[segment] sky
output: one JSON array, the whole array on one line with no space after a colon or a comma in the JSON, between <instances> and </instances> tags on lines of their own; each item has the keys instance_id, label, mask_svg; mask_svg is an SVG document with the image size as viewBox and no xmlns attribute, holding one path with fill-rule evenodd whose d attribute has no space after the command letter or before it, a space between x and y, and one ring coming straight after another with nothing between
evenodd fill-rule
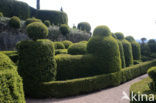
<instances>
[{"instance_id":1,"label":"sky","mask_svg":"<svg viewBox=\"0 0 156 103\"><path fill-rule=\"evenodd\" d=\"M40 0L41 2L41 9L46 10L60 10L61 6L63 7L63 11L65 11L68 15L68 23L71 28L75 23L76 27L79 22L88 22L91 24L92 30L93 31L96 26L101 25L106 25L110 28L112 32L121 32L126 36L132 35L135 39L139 39L143 37L145 37L148 39L156 39L156 0ZM36 0L20 0L18 1L23 1L28 3L31 7L36 7Z\"/></svg>"}]
</instances>

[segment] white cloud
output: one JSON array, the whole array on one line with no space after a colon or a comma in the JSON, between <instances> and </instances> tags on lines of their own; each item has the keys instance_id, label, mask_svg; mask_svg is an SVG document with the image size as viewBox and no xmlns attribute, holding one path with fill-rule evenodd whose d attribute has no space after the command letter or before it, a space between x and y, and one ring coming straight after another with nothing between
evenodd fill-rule
<instances>
[{"instance_id":1,"label":"white cloud","mask_svg":"<svg viewBox=\"0 0 156 103\"><path fill-rule=\"evenodd\" d=\"M64 10L68 15L69 21L69 25L72 27L73 24L76 24L82 21L86 21L90 23L92 27L92 31L97 25L105 25L109 26L113 33L114 32L122 32L126 35L131 35L138 39L142 37L152 38L156 38L156 22L155 24L156 18L156 5L155 7L156 1L154 0L41 0L41 9L60 10L61 6L62 6ZM28 3L34 7L36 6L36 0L20 0Z\"/></svg>"}]
</instances>

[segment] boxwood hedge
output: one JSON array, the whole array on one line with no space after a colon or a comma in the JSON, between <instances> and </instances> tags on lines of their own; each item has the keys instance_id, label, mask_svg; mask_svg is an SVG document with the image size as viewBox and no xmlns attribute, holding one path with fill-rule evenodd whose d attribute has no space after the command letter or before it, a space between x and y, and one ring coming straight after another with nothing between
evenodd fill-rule
<instances>
[{"instance_id":1,"label":"boxwood hedge","mask_svg":"<svg viewBox=\"0 0 156 103\"><path fill-rule=\"evenodd\" d=\"M21 77L18 75L16 67L15 67L13 62L5 55L2 53L0 53L0 102L3 103L25 103L24 91L23 90L23 85Z\"/></svg>"}]
</instances>

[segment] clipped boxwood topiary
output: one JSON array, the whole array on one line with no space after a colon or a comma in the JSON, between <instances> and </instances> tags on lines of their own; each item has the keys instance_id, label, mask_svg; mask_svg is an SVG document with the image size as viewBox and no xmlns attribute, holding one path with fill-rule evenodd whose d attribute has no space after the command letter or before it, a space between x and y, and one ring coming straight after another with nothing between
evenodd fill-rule
<instances>
[{"instance_id":1,"label":"clipped boxwood topiary","mask_svg":"<svg viewBox=\"0 0 156 103\"><path fill-rule=\"evenodd\" d=\"M35 22L30 24L29 24L26 29L29 37L30 38L34 40L47 38L46 37L48 36L48 29L46 25L40 22Z\"/></svg>"},{"instance_id":2,"label":"clipped boxwood topiary","mask_svg":"<svg viewBox=\"0 0 156 103\"><path fill-rule=\"evenodd\" d=\"M120 32L116 32L115 34L117 38L117 39L122 40L124 39L124 37L123 33Z\"/></svg>"},{"instance_id":3,"label":"clipped boxwood topiary","mask_svg":"<svg viewBox=\"0 0 156 103\"><path fill-rule=\"evenodd\" d=\"M1 11L0 13L0 17L3 17L3 13Z\"/></svg>"},{"instance_id":4,"label":"clipped boxwood topiary","mask_svg":"<svg viewBox=\"0 0 156 103\"><path fill-rule=\"evenodd\" d=\"M34 18L28 18L25 23L25 25L32 24L30 23L37 22L43 22L41 20L33 17Z\"/></svg>"},{"instance_id":5,"label":"clipped boxwood topiary","mask_svg":"<svg viewBox=\"0 0 156 103\"><path fill-rule=\"evenodd\" d=\"M52 23L48 20L45 20L44 23L48 28L51 24Z\"/></svg>"},{"instance_id":6,"label":"clipped boxwood topiary","mask_svg":"<svg viewBox=\"0 0 156 103\"><path fill-rule=\"evenodd\" d=\"M125 40L122 40L123 47L124 51L125 58L126 66L127 67L131 65L133 65L133 59L132 48L131 43L124 39Z\"/></svg>"},{"instance_id":7,"label":"clipped boxwood topiary","mask_svg":"<svg viewBox=\"0 0 156 103\"><path fill-rule=\"evenodd\" d=\"M149 76L152 80L152 83L149 84L150 89L156 91L156 67L151 67L147 72Z\"/></svg>"},{"instance_id":8,"label":"clipped boxwood topiary","mask_svg":"<svg viewBox=\"0 0 156 103\"><path fill-rule=\"evenodd\" d=\"M25 103L25 99L24 95L23 86L22 80L18 73L16 68L14 64L9 58L9 57L5 55L2 53L0 53L0 96L1 94L0 98L0 102L3 103Z\"/></svg>"},{"instance_id":9,"label":"clipped boxwood topiary","mask_svg":"<svg viewBox=\"0 0 156 103\"><path fill-rule=\"evenodd\" d=\"M9 22L9 26L13 28L17 29L21 27L21 22L19 18L15 16L11 17L11 18Z\"/></svg>"},{"instance_id":10,"label":"clipped boxwood topiary","mask_svg":"<svg viewBox=\"0 0 156 103\"><path fill-rule=\"evenodd\" d=\"M68 25L66 24L62 24L60 27L61 34L62 33L65 37L69 32L70 30Z\"/></svg>"},{"instance_id":11,"label":"clipped boxwood topiary","mask_svg":"<svg viewBox=\"0 0 156 103\"><path fill-rule=\"evenodd\" d=\"M72 45L68 48L68 54L76 55L81 54L86 54L87 50L87 44L85 43L76 43Z\"/></svg>"},{"instance_id":12,"label":"clipped boxwood topiary","mask_svg":"<svg viewBox=\"0 0 156 103\"><path fill-rule=\"evenodd\" d=\"M116 72L121 70L121 63L119 47L117 42L118 41L114 39L111 35L110 29L106 26L99 26L95 28L93 35L92 39L91 37L90 39L87 46L88 53L89 53L93 54L96 58L96 62L97 70L101 72L102 73L109 73Z\"/></svg>"},{"instance_id":13,"label":"clipped boxwood topiary","mask_svg":"<svg viewBox=\"0 0 156 103\"><path fill-rule=\"evenodd\" d=\"M63 43L61 42L54 42L54 45L55 49L65 49L65 47Z\"/></svg>"},{"instance_id":14,"label":"clipped boxwood topiary","mask_svg":"<svg viewBox=\"0 0 156 103\"><path fill-rule=\"evenodd\" d=\"M67 50L69 46L73 44L71 41L66 40L62 42L64 45Z\"/></svg>"},{"instance_id":15,"label":"clipped boxwood topiary","mask_svg":"<svg viewBox=\"0 0 156 103\"><path fill-rule=\"evenodd\" d=\"M89 23L87 22L80 22L77 27L79 29L83 31L85 31L89 33L91 29L91 27Z\"/></svg>"},{"instance_id":16,"label":"clipped boxwood topiary","mask_svg":"<svg viewBox=\"0 0 156 103\"><path fill-rule=\"evenodd\" d=\"M35 41L28 40L30 41L22 41L17 44L17 48L19 56L19 60L18 69L20 75L22 76L24 84L24 89L27 96L34 97L36 92L39 88L38 87L40 83L44 82L51 81L55 80L56 72L56 62L54 57L55 55L55 51L53 43L49 40L43 39Z\"/></svg>"},{"instance_id":17,"label":"clipped boxwood topiary","mask_svg":"<svg viewBox=\"0 0 156 103\"><path fill-rule=\"evenodd\" d=\"M135 40L132 36L128 36L124 38L130 42L134 42Z\"/></svg>"}]
</instances>

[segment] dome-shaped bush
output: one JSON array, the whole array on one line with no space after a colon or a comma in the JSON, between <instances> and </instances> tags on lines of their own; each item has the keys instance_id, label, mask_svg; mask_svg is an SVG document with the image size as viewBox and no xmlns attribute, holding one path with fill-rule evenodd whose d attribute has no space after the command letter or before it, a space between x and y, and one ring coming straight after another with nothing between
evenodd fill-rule
<instances>
[{"instance_id":1,"label":"dome-shaped bush","mask_svg":"<svg viewBox=\"0 0 156 103\"><path fill-rule=\"evenodd\" d=\"M62 42L64 45L66 49L71 45L74 44L70 41L66 40Z\"/></svg>"},{"instance_id":2,"label":"dome-shaped bush","mask_svg":"<svg viewBox=\"0 0 156 103\"><path fill-rule=\"evenodd\" d=\"M68 25L66 24L62 24L60 27L61 34L62 33L65 37L69 32L70 30Z\"/></svg>"},{"instance_id":3,"label":"dome-shaped bush","mask_svg":"<svg viewBox=\"0 0 156 103\"><path fill-rule=\"evenodd\" d=\"M54 45L55 49L65 49L65 47L63 43L61 42L54 42Z\"/></svg>"},{"instance_id":4,"label":"dome-shaped bush","mask_svg":"<svg viewBox=\"0 0 156 103\"><path fill-rule=\"evenodd\" d=\"M156 82L156 65L155 67L151 67L150 70L149 68L147 72L149 76L152 80Z\"/></svg>"},{"instance_id":5,"label":"dome-shaped bush","mask_svg":"<svg viewBox=\"0 0 156 103\"><path fill-rule=\"evenodd\" d=\"M133 59L136 60L140 60L141 58L141 49L140 44L134 41L132 43L131 41L133 55Z\"/></svg>"},{"instance_id":6,"label":"dome-shaped bush","mask_svg":"<svg viewBox=\"0 0 156 103\"><path fill-rule=\"evenodd\" d=\"M134 42L135 40L132 36L128 36L124 38L130 42Z\"/></svg>"},{"instance_id":7,"label":"dome-shaped bush","mask_svg":"<svg viewBox=\"0 0 156 103\"><path fill-rule=\"evenodd\" d=\"M48 28L51 24L52 23L48 20L45 20L44 23Z\"/></svg>"},{"instance_id":8,"label":"dome-shaped bush","mask_svg":"<svg viewBox=\"0 0 156 103\"><path fill-rule=\"evenodd\" d=\"M112 38L113 36L116 40L117 38L118 37L114 34L116 33L112 33Z\"/></svg>"},{"instance_id":9,"label":"dome-shaped bush","mask_svg":"<svg viewBox=\"0 0 156 103\"><path fill-rule=\"evenodd\" d=\"M33 18L28 18L25 23L26 25L30 24L34 22L43 22L39 19Z\"/></svg>"},{"instance_id":10,"label":"dome-shaped bush","mask_svg":"<svg viewBox=\"0 0 156 103\"><path fill-rule=\"evenodd\" d=\"M68 50L68 54L76 55L79 54L86 54L87 50L87 44L85 43L76 43L74 44L70 46L69 46Z\"/></svg>"},{"instance_id":11,"label":"dome-shaped bush","mask_svg":"<svg viewBox=\"0 0 156 103\"><path fill-rule=\"evenodd\" d=\"M22 76L24 85L24 88L26 95L30 96L34 96L38 95L36 93L39 89L40 83L45 82L51 81L55 80L56 72L56 62L54 57L55 55L55 51L53 42L49 40L45 39L41 39L41 40L34 41L28 40L30 41L22 41L17 44L17 49L19 56L18 70L20 75Z\"/></svg>"},{"instance_id":12,"label":"dome-shaped bush","mask_svg":"<svg viewBox=\"0 0 156 103\"><path fill-rule=\"evenodd\" d=\"M11 17L11 18L9 22L9 26L14 28L17 29L21 27L21 22L19 18L15 16Z\"/></svg>"},{"instance_id":13,"label":"dome-shaped bush","mask_svg":"<svg viewBox=\"0 0 156 103\"><path fill-rule=\"evenodd\" d=\"M90 24L87 22L80 22L77 27L78 29L83 31L90 32L91 28Z\"/></svg>"},{"instance_id":14,"label":"dome-shaped bush","mask_svg":"<svg viewBox=\"0 0 156 103\"><path fill-rule=\"evenodd\" d=\"M117 39L122 40L124 39L124 37L123 33L120 32L116 32L115 34L117 38Z\"/></svg>"},{"instance_id":15,"label":"dome-shaped bush","mask_svg":"<svg viewBox=\"0 0 156 103\"><path fill-rule=\"evenodd\" d=\"M123 47L124 51L125 60L126 66L127 67L131 65L133 65L133 59L132 48L131 43L124 39L125 40L122 40Z\"/></svg>"},{"instance_id":16,"label":"dome-shaped bush","mask_svg":"<svg viewBox=\"0 0 156 103\"><path fill-rule=\"evenodd\" d=\"M111 35L110 29L106 26L97 26L94 31L93 34L93 36L107 36Z\"/></svg>"},{"instance_id":17,"label":"dome-shaped bush","mask_svg":"<svg viewBox=\"0 0 156 103\"><path fill-rule=\"evenodd\" d=\"M87 47L88 53L89 53L93 54L96 60L97 71L101 72L102 73L110 73L120 71L121 67L121 63L119 47L117 41L118 40L116 40L110 35L111 33L108 27L106 26L98 26L94 31L93 37L89 39ZM99 31L99 35L98 33Z\"/></svg>"},{"instance_id":18,"label":"dome-shaped bush","mask_svg":"<svg viewBox=\"0 0 156 103\"><path fill-rule=\"evenodd\" d=\"M30 24L29 24L26 29L29 37L30 38L34 40L47 38L46 37L48 36L48 29L46 25L40 22L35 22Z\"/></svg>"},{"instance_id":19,"label":"dome-shaped bush","mask_svg":"<svg viewBox=\"0 0 156 103\"><path fill-rule=\"evenodd\" d=\"M1 11L0 13L0 17L3 17L3 13Z\"/></svg>"}]
</instances>

